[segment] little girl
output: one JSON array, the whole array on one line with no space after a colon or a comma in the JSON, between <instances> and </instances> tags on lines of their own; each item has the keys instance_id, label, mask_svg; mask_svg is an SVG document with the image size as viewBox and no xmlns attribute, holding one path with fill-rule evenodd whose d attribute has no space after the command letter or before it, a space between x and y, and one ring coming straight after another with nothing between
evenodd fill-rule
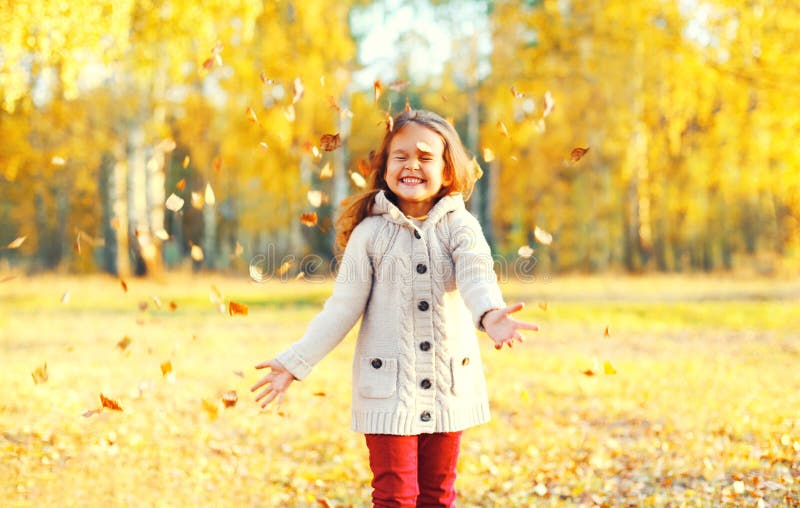
<instances>
[{"instance_id":1,"label":"little girl","mask_svg":"<svg viewBox=\"0 0 800 508\"><path fill-rule=\"evenodd\" d=\"M345 249L331 296L309 325L304 336L272 360L256 365L257 369L270 368L270 372L252 387L262 408L277 398L279 404L292 381L304 379L318 362L337 345L361 317L353 364L352 429L365 434L373 478L373 505L384 507L448 507L454 505L456 466L462 430L489 421L488 399L475 329L487 332L497 349L523 339L520 329L537 330L538 326L510 318L523 304L506 306L498 288L490 250L477 220L465 209L464 200L468 198L475 180L472 164L453 126L436 114L415 109L398 114L371 163L370 190L349 199L337 223L337 247Z\"/></svg>"}]
</instances>

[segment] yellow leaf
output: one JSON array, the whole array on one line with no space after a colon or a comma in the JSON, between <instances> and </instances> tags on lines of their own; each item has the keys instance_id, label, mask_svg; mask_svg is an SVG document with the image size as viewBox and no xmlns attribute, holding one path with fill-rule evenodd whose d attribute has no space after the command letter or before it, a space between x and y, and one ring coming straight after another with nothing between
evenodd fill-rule
<instances>
[{"instance_id":1,"label":"yellow leaf","mask_svg":"<svg viewBox=\"0 0 800 508\"><path fill-rule=\"evenodd\" d=\"M8 244L7 249L16 249L20 247L25 241L27 237L28 236L22 236L17 238Z\"/></svg>"},{"instance_id":2,"label":"yellow leaf","mask_svg":"<svg viewBox=\"0 0 800 508\"><path fill-rule=\"evenodd\" d=\"M617 372L611 364L610 362L606 361L605 361L603 366L604 368L604 373L608 375L612 375L617 373Z\"/></svg>"},{"instance_id":3,"label":"yellow leaf","mask_svg":"<svg viewBox=\"0 0 800 508\"><path fill-rule=\"evenodd\" d=\"M167 376L168 374L172 372L172 368L171 361L168 360L168 361L161 363L160 368L163 376Z\"/></svg>"},{"instance_id":4,"label":"yellow leaf","mask_svg":"<svg viewBox=\"0 0 800 508\"><path fill-rule=\"evenodd\" d=\"M211 206L215 205L215 195L211 186L208 182L205 189L205 202Z\"/></svg>"},{"instance_id":5,"label":"yellow leaf","mask_svg":"<svg viewBox=\"0 0 800 508\"><path fill-rule=\"evenodd\" d=\"M484 160L488 163L493 161L495 159L495 155L493 151L489 148L484 148L483 151L483 156Z\"/></svg>"},{"instance_id":6,"label":"yellow leaf","mask_svg":"<svg viewBox=\"0 0 800 508\"><path fill-rule=\"evenodd\" d=\"M553 239L552 235L543 229L536 226L534 232L534 236L536 240L545 245L550 245Z\"/></svg>"},{"instance_id":7,"label":"yellow leaf","mask_svg":"<svg viewBox=\"0 0 800 508\"><path fill-rule=\"evenodd\" d=\"M320 179L327 179L332 177L333 173L332 167L330 163L331 162L326 162L326 163L321 170L319 175Z\"/></svg>"},{"instance_id":8,"label":"yellow leaf","mask_svg":"<svg viewBox=\"0 0 800 508\"><path fill-rule=\"evenodd\" d=\"M366 181L363 176L358 173L354 172L351 172L350 175L351 179L356 186L357 187L362 189L366 187Z\"/></svg>"},{"instance_id":9,"label":"yellow leaf","mask_svg":"<svg viewBox=\"0 0 800 508\"><path fill-rule=\"evenodd\" d=\"M204 257L204 253L202 248L200 246L196 245L192 245L191 248L191 256L194 261L199 262L203 261Z\"/></svg>"}]
</instances>

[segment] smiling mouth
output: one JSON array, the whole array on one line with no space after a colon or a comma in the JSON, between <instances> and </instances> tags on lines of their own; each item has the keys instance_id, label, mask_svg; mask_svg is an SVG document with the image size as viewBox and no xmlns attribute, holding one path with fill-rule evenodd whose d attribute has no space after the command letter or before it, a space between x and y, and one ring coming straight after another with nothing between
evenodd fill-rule
<instances>
[{"instance_id":1,"label":"smiling mouth","mask_svg":"<svg viewBox=\"0 0 800 508\"><path fill-rule=\"evenodd\" d=\"M400 183L412 185L415 184L420 184L425 182L426 181L417 177L404 177L400 179Z\"/></svg>"}]
</instances>

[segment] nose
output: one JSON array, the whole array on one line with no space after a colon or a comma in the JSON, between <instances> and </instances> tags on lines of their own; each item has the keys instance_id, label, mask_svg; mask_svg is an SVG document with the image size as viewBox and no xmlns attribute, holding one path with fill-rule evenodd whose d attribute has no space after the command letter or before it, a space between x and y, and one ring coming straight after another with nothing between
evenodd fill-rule
<instances>
[{"instance_id":1,"label":"nose","mask_svg":"<svg viewBox=\"0 0 800 508\"><path fill-rule=\"evenodd\" d=\"M405 167L405 169L412 170L419 170L420 168L419 161L416 159L412 159L414 160L409 160Z\"/></svg>"}]
</instances>

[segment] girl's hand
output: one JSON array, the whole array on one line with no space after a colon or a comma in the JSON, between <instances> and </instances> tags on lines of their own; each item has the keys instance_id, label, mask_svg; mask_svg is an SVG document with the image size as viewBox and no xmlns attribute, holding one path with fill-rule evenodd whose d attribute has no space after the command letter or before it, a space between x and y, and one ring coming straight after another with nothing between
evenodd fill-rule
<instances>
[{"instance_id":1,"label":"girl's hand","mask_svg":"<svg viewBox=\"0 0 800 508\"><path fill-rule=\"evenodd\" d=\"M523 308L524 303L518 303L502 309L494 309L486 313L482 320L483 327L488 335L492 338L495 343L495 348L499 350L505 345L512 347L514 342L522 342L524 339L519 330L529 330L538 331L538 326L534 324L515 320L509 315Z\"/></svg>"},{"instance_id":2,"label":"girl's hand","mask_svg":"<svg viewBox=\"0 0 800 508\"><path fill-rule=\"evenodd\" d=\"M277 403L279 408L285 393L289 386L296 378L279 362L274 359L269 361L263 362L255 366L256 369L260 369L267 368L271 369L270 373L260 380L250 389L252 393L261 387L266 385L265 389L259 393L255 400L257 402L263 400L260 407L264 408L277 397Z\"/></svg>"}]
</instances>

